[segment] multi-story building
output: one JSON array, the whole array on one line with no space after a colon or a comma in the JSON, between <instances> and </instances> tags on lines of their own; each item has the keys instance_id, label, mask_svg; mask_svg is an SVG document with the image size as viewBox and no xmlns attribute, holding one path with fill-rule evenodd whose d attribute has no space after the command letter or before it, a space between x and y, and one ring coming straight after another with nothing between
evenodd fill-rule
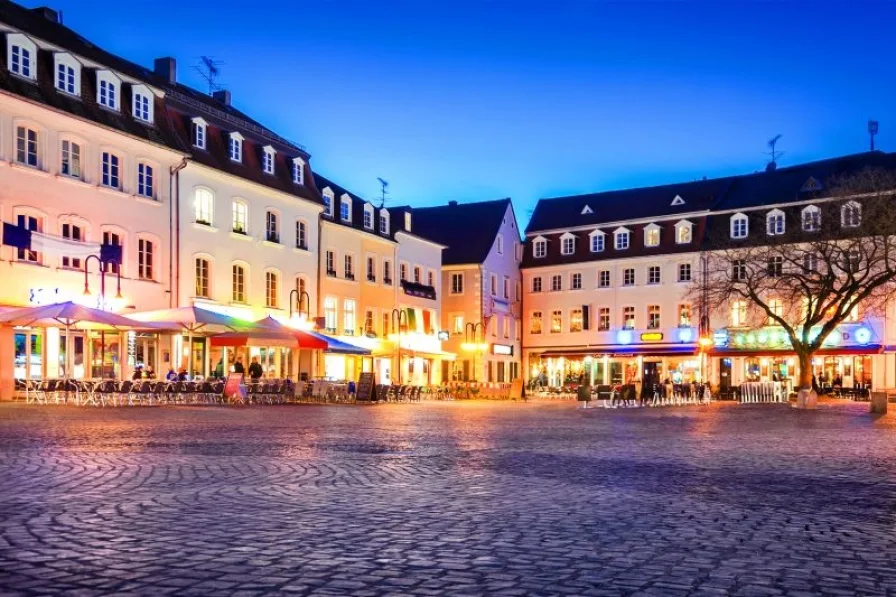
<instances>
[{"instance_id":1,"label":"multi-story building","mask_svg":"<svg viewBox=\"0 0 896 597\"><path fill-rule=\"evenodd\" d=\"M414 209L415 226L418 232L447 246L442 258L441 279L445 291L442 296L442 329L450 333L445 349L459 356L452 369L447 361L443 365L443 377L447 380L465 381L510 382L520 376L521 348L520 302L522 298L520 268L521 250L520 235L511 199L460 204L454 200L443 206Z\"/></svg>"},{"instance_id":2,"label":"multi-story building","mask_svg":"<svg viewBox=\"0 0 896 597\"><path fill-rule=\"evenodd\" d=\"M867 166L894 167L893 156L875 152L747 175L544 200L540 200L527 229L523 265L525 324L523 339L527 380L537 379L553 387L582 380L598 383L707 380L722 388L752 380L795 379L794 352L771 338L783 338L777 329L750 334L743 316L744 304L706 314L691 300L693 281L701 270L701 255L716 248L707 233L708 227L729 230L733 240L768 232L767 218L786 217L800 221L801 210L815 206L821 183L836 174L845 175ZM892 355L884 353L894 332L884 318L868 316L843 325L813 367L844 377L844 382L892 383ZM700 320L706 340L714 343L704 359L699 349Z\"/></svg>"},{"instance_id":3,"label":"multi-story building","mask_svg":"<svg viewBox=\"0 0 896 597\"><path fill-rule=\"evenodd\" d=\"M30 10L5 1L0 4L0 138L0 216L6 228L0 253L4 284L0 288L0 304L6 307L32 306L71 300L124 313L168 307L172 285L168 274L172 257L168 234L171 215L170 172L184 157L183 152L172 148L175 135L165 114L163 89L146 78L144 70L94 47L60 24L56 13L48 8ZM64 329L50 328L4 330L0 339L0 379L54 377L64 375L79 377L126 373L127 349L136 350L136 357L157 363L159 348L156 336L134 338L129 348L118 334L73 331L71 359L66 360ZM103 246L119 246L121 256L103 252L106 296L101 296L99 257ZM7 359L7 347L15 347Z\"/></svg>"},{"instance_id":4,"label":"multi-story building","mask_svg":"<svg viewBox=\"0 0 896 597\"><path fill-rule=\"evenodd\" d=\"M414 224L414 210L408 207L378 207L322 176L315 174L315 180L324 202L320 239L320 315L323 331L341 341L345 346L332 349L325 357L324 375L338 379L356 379L361 371L374 371L377 383L427 384L440 382L441 361L452 357L442 352L438 334L440 286L439 272L443 246L418 234ZM352 347L362 348L366 354L358 354Z\"/></svg>"}]
</instances>

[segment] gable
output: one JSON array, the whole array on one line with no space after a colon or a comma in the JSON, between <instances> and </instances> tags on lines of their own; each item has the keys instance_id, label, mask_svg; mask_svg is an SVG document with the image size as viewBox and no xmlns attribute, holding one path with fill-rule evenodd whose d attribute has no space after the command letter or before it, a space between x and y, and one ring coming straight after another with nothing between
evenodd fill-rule
<instances>
[{"instance_id":1,"label":"gable","mask_svg":"<svg viewBox=\"0 0 896 597\"><path fill-rule=\"evenodd\" d=\"M676 195L672 201L670 206L678 206L686 204L684 200L680 195Z\"/></svg>"},{"instance_id":2,"label":"gable","mask_svg":"<svg viewBox=\"0 0 896 597\"><path fill-rule=\"evenodd\" d=\"M800 192L810 192L819 191L823 189L823 185L814 177L810 177L801 187Z\"/></svg>"},{"instance_id":3,"label":"gable","mask_svg":"<svg viewBox=\"0 0 896 597\"><path fill-rule=\"evenodd\" d=\"M590 206L586 204L582 210L580 215L584 215L593 214L593 211Z\"/></svg>"}]
</instances>

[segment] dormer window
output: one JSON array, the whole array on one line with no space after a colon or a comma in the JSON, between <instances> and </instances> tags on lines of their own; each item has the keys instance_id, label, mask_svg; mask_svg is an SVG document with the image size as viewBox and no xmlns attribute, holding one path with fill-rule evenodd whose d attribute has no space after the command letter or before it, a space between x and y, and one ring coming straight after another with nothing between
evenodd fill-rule
<instances>
[{"instance_id":1,"label":"dormer window","mask_svg":"<svg viewBox=\"0 0 896 597\"><path fill-rule=\"evenodd\" d=\"M692 242L693 236L693 223L683 220L675 224L676 244L688 244Z\"/></svg>"},{"instance_id":2,"label":"dormer window","mask_svg":"<svg viewBox=\"0 0 896 597\"><path fill-rule=\"evenodd\" d=\"M382 209L380 213L379 226L379 230L381 234L389 234L389 227L390 225L388 212Z\"/></svg>"},{"instance_id":3,"label":"dormer window","mask_svg":"<svg viewBox=\"0 0 896 597\"><path fill-rule=\"evenodd\" d=\"M404 217L405 222L404 227L407 232L411 232L412 228L412 214L409 212L405 212Z\"/></svg>"},{"instance_id":4,"label":"dormer window","mask_svg":"<svg viewBox=\"0 0 896 597\"><path fill-rule=\"evenodd\" d=\"M351 198L346 195L342 195L340 203L340 219L345 222L351 222Z\"/></svg>"},{"instance_id":5,"label":"dormer window","mask_svg":"<svg viewBox=\"0 0 896 597\"><path fill-rule=\"evenodd\" d=\"M811 205L804 208L801 215L803 232L814 232L820 230L821 220L821 211L817 206Z\"/></svg>"},{"instance_id":6,"label":"dormer window","mask_svg":"<svg viewBox=\"0 0 896 597\"><path fill-rule=\"evenodd\" d=\"M148 88L142 85L133 86L133 116L139 120L150 123L153 122L153 105L151 93Z\"/></svg>"},{"instance_id":7,"label":"dormer window","mask_svg":"<svg viewBox=\"0 0 896 597\"><path fill-rule=\"evenodd\" d=\"M659 226L655 224L650 224L644 228L644 243L646 247L659 247L661 230Z\"/></svg>"},{"instance_id":8,"label":"dormer window","mask_svg":"<svg viewBox=\"0 0 896 597\"><path fill-rule=\"evenodd\" d=\"M365 229L373 230L373 206L370 204L364 204L363 224Z\"/></svg>"},{"instance_id":9,"label":"dormer window","mask_svg":"<svg viewBox=\"0 0 896 597\"><path fill-rule=\"evenodd\" d=\"M333 216L333 204L334 196L332 190L328 188L325 188L322 193L324 202L324 214L328 216Z\"/></svg>"},{"instance_id":10,"label":"dormer window","mask_svg":"<svg viewBox=\"0 0 896 597\"><path fill-rule=\"evenodd\" d=\"M205 120L199 117L197 117L192 119L192 140L193 146L202 149L206 149L207 124Z\"/></svg>"},{"instance_id":11,"label":"dormer window","mask_svg":"<svg viewBox=\"0 0 896 597\"><path fill-rule=\"evenodd\" d=\"M594 230L590 235L590 249L592 253L600 252L604 251L605 247L605 233L598 230Z\"/></svg>"},{"instance_id":12,"label":"dormer window","mask_svg":"<svg viewBox=\"0 0 896 597\"><path fill-rule=\"evenodd\" d=\"M730 220L730 237L733 239L742 239L747 237L748 233L748 220L747 216L741 213L739 213L732 216Z\"/></svg>"},{"instance_id":13,"label":"dormer window","mask_svg":"<svg viewBox=\"0 0 896 597\"><path fill-rule=\"evenodd\" d=\"M239 132L232 132L229 136L229 142L228 146L229 150L229 156L232 161L238 162L242 162L243 142L244 138Z\"/></svg>"},{"instance_id":14,"label":"dormer window","mask_svg":"<svg viewBox=\"0 0 896 597\"><path fill-rule=\"evenodd\" d=\"M770 212L767 216L767 234L770 236L775 236L784 234L785 230L785 217L783 211L776 209Z\"/></svg>"},{"instance_id":15,"label":"dormer window","mask_svg":"<svg viewBox=\"0 0 896 597\"><path fill-rule=\"evenodd\" d=\"M565 233L565 234L561 236L561 255L572 255L575 251L575 236L569 233Z\"/></svg>"},{"instance_id":16,"label":"dormer window","mask_svg":"<svg viewBox=\"0 0 896 597\"><path fill-rule=\"evenodd\" d=\"M533 256L536 258L542 258L546 257L547 247L547 241L543 237L539 237L533 240Z\"/></svg>"},{"instance_id":17,"label":"dormer window","mask_svg":"<svg viewBox=\"0 0 896 597\"><path fill-rule=\"evenodd\" d=\"M304 160L297 157L292 160L292 179L295 184L304 185Z\"/></svg>"},{"instance_id":18,"label":"dormer window","mask_svg":"<svg viewBox=\"0 0 896 597\"><path fill-rule=\"evenodd\" d=\"M80 96L80 65L70 54L64 53L55 53L54 60L56 71L56 78L55 85L57 90L71 95Z\"/></svg>"},{"instance_id":19,"label":"dormer window","mask_svg":"<svg viewBox=\"0 0 896 597\"><path fill-rule=\"evenodd\" d=\"M841 207L841 226L845 228L854 228L860 226L861 222L861 205L855 201L850 201Z\"/></svg>"},{"instance_id":20,"label":"dormer window","mask_svg":"<svg viewBox=\"0 0 896 597\"><path fill-rule=\"evenodd\" d=\"M37 51L36 45L28 38L21 34L7 34L8 52L8 67L10 72L24 78L31 79L36 79L36 66L35 62Z\"/></svg>"},{"instance_id":21,"label":"dormer window","mask_svg":"<svg viewBox=\"0 0 896 597\"><path fill-rule=\"evenodd\" d=\"M102 106L111 110L119 110L119 90L120 82L118 78L109 71L97 71L97 102Z\"/></svg>"},{"instance_id":22,"label":"dormer window","mask_svg":"<svg viewBox=\"0 0 896 597\"><path fill-rule=\"evenodd\" d=\"M615 250L626 250L629 248L631 239L631 231L625 228L618 228L614 233L614 246Z\"/></svg>"},{"instance_id":23,"label":"dormer window","mask_svg":"<svg viewBox=\"0 0 896 597\"><path fill-rule=\"evenodd\" d=\"M264 172L268 174L274 174L274 161L276 152L272 146L266 146L263 148L262 161L262 167Z\"/></svg>"}]
</instances>

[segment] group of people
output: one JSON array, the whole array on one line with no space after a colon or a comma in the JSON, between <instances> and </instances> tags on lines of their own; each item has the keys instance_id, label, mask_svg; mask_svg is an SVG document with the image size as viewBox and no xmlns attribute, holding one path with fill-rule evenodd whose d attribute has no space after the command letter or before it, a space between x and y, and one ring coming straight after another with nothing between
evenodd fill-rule
<instances>
[{"instance_id":1,"label":"group of people","mask_svg":"<svg viewBox=\"0 0 896 597\"><path fill-rule=\"evenodd\" d=\"M257 357L253 357L247 372L244 366L241 357L238 357L234 363L233 368L233 373L248 373L249 378L253 381L258 381L264 376L263 367L259 362ZM132 377L134 381L155 379L156 375L152 365L137 365L134 370ZM166 381L189 381L191 377L185 367L181 367L178 371L171 367L165 377ZM223 358L218 364L212 376L221 379L225 378Z\"/></svg>"},{"instance_id":2,"label":"group of people","mask_svg":"<svg viewBox=\"0 0 896 597\"><path fill-rule=\"evenodd\" d=\"M264 373L263 368L257 357L253 357L247 372L245 368L241 357L237 357L233 365L233 373L247 374L252 381L257 381L261 379ZM225 367L222 357L218 363L213 374L214 378L225 378Z\"/></svg>"}]
</instances>

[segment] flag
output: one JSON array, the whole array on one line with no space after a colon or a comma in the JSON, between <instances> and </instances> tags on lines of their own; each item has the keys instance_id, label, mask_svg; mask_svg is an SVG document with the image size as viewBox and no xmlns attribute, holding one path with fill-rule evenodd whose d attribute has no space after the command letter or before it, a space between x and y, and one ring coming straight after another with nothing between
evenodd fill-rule
<instances>
[{"instance_id":1,"label":"flag","mask_svg":"<svg viewBox=\"0 0 896 597\"><path fill-rule=\"evenodd\" d=\"M432 323L431 312L426 309L423 313L423 323L424 333L429 334L433 332Z\"/></svg>"},{"instance_id":2,"label":"flag","mask_svg":"<svg viewBox=\"0 0 896 597\"><path fill-rule=\"evenodd\" d=\"M406 313L407 311L408 330L416 332L417 330L417 325L416 310L413 308L407 308Z\"/></svg>"},{"instance_id":3,"label":"flag","mask_svg":"<svg viewBox=\"0 0 896 597\"><path fill-rule=\"evenodd\" d=\"M122 260L122 248L120 245L102 244L100 247L100 260L104 263L108 263L121 264Z\"/></svg>"},{"instance_id":4,"label":"flag","mask_svg":"<svg viewBox=\"0 0 896 597\"><path fill-rule=\"evenodd\" d=\"M58 254L73 258L87 258L88 256L97 254L100 250L100 244L88 243L62 237L53 236L37 232L31 232L31 250L49 254Z\"/></svg>"},{"instance_id":5,"label":"flag","mask_svg":"<svg viewBox=\"0 0 896 597\"><path fill-rule=\"evenodd\" d=\"M31 238L32 232L26 228L9 223L3 222L3 245L12 246L21 249L31 249Z\"/></svg>"}]
</instances>

